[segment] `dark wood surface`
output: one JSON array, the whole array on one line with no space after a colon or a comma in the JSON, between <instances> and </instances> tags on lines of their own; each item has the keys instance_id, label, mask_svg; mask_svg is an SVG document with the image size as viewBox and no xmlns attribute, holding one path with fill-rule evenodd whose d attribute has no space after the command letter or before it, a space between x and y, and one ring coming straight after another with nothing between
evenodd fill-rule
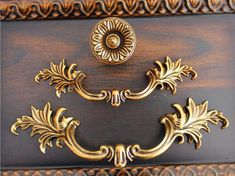
<instances>
[{"instance_id":1,"label":"dark wood surface","mask_svg":"<svg viewBox=\"0 0 235 176\"><path fill-rule=\"evenodd\" d=\"M94 58L89 47L89 33L98 20L23 21L19 22L2 22L2 58L2 85L2 101L1 126L2 164L4 168L27 167L46 167L103 166L114 164L105 162L91 162L78 158L68 149L48 148L45 155L40 152L37 137L30 139L30 130L23 132L17 137L10 133L10 126L15 122L16 118L25 115L30 115L30 106L33 105L41 109L47 101L52 102L52 108L65 107L69 110L65 114L77 118L82 122L77 134L78 141L89 149L95 149L104 144L115 144L119 143L130 144L137 143L146 148L154 146L162 140L163 134L163 128L159 122L159 117L173 111L172 104L176 103L185 104L187 98L192 97L198 104L208 99L210 108L223 111L230 121L230 127L221 131L218 126L211 125L211 134L203 133L203 141L201 150L195 150L193 144L186 144L180 145L176 143L165 153L157 158L150 160L136 160L130 165L148 164L235 162L235 90L235 20L234 15L214 15L210 16L197 16L126 19L135 30L137 37L137 47L131 59L125 63L117 66L106 66ZM123 104L118 108L113 108L110 104L102 102L90 102L74 94L64 95L60 99L56 98L54 87L50 87L46 81L38 85L32 80L38 71L49 66L50 61L58 62L64 57L68 63L79 63L79 69L86 73L85 87L91 91L97 92L103 89L125 89L140 90L148 83L144 73L154 66L153 61L158 60L163 61L167 55L175 60L180 57L185 64L191 65L198 71L198 78L193 81L186 78L184 83L179 84L175 97L166 91L156 91L147 98L139 101L129 101Z\"/></svg>"}]
</instances>

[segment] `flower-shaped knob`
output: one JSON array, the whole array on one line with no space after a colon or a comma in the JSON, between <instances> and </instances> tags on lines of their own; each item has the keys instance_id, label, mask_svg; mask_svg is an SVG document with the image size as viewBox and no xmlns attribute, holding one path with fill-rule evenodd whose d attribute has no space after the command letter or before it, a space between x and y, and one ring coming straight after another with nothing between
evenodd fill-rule
<instances>
[{"instance_id":1,"label":"flower-shaped knob","mask_svg":"<svg viewBox=\"0 0 235 176\"><path fill-rule=\"evenodd\" d=\"M124 20L119 18L114 17L110 17L102 20L96 24L92 31L90 45L91 43L91 49L96 58L97 58L102 62L106 64L114 65L116 64L120 64L128 60L131 56L132 55L136 45L136 38L135 33L132 27Z\"/></svg>"}]
</instances>

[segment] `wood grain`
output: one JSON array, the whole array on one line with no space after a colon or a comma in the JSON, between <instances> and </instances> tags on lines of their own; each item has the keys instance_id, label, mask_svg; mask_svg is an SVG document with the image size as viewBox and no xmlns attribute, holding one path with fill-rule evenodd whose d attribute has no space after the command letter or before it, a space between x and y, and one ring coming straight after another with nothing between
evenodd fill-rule
<instances>
[{"instance_id":1,"label":"wood grain","mask_svg":"<svg viewBox=\"0 0 235 176\"><path fill-rule=\"evenodd\" d=\"M80 120L82 125L77 132L77 136L84 147L93 149L103 144L114 144L118 143L129 144L138 143L145 148L150 147L161 141L163 136L163 130L158 118L166 113L174 112L170 105L177 103L184 105L188 97L192 97L198 103L208 99L210 107L224 112L231 124L228 129L221 131L215 127L211 127L211 135L204 134L203 145L201 149L196 151L191 144L174 145L163 155L155 159L144 161L136 160L132 165L146 164L195 163L218 162L235 162L234 141L235 125L235 91L235 46L234 42L235 36L235 20L234 15L214 15L200 17L196 16L180 17L145 18L127 19L135 30L137 37L137 46L132 58L125 63L117 66L107 66L95 59L89 47L89 36L92 28L98 20L78 20L38 21L2 22L2 118L2 134L1 138L2 150L2 163L4 168L29 167L40 167L93 166L97 165L102 166L106 165L106 161L102 162L90 162L78 158L66 149L61 150L56 148L48 149L45 156L39 151L37 139L30 139L28 131L17 137L10 134L10 127L19 116L30 114L30 105L41 108L47 101L51 102L54 109L61 107L67 107L70 115ZM154 66L154 60L163 60L167 55L174 59L181 57L183 63L194 66L198 73L198 78L194 81L187 79L183 83L178 85L177 95L173 96L168 92L153 92L151 96L143 100L135 102L131 101L127 102L117 109L103 102L93 102L87 101L74 94L62 95L61 100L57 98L53 87L49 86L47 82L43 82L39 86L32 80L38 71L49 66L50 60L58 64L62 57L69 63L79 63L79 69L88 75L84 83L88 91L97 92L103 89L124 89L129 88L135 91L141 90L148 83L144 73Z\"/></svg>"}]
</instances>

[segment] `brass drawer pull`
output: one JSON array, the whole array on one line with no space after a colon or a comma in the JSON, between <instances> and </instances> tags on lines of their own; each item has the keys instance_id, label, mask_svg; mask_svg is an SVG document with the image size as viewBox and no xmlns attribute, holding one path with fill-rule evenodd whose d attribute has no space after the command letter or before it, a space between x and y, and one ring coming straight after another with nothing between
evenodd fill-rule
<instances>
[{"instance_id":1,"label":"brass drawer pull","mask_svg":"<svg viewBox=\"0 0 235 176\"><path fill-rule=\"evenodd\" d=\"M50 85L55 84L56 94L59 98L62 93L66 93L66 91L72 92L70 91L74 91L84 98L88 100L97 101L102 101L104 100L111 103L111 105L116 107L120 106L121 102L125 102L126 99L133 100L139 100L144 98L151 94L155 89L155 88L160 86L161 90L165 88L172 91L172 94L175 94L176 92L177 81L183 82L182 76L187 76L192 75L192 79L196 78L197 74L191 66L185 65L181 65L181 58L174 62L167 56L164 65L158 61L155 62L159 68L155 68L148 71L146 74L149 78L149 82L146 88L141 91L136 93L132 92L128 89L124 90L103 90L99 93L90 93L86 91L83 87L83 81L86 76L83 72L75 70L77 66L76 64L71 64L70 66L66 66L65 62L66 61L62 60L59 65L55 65L55 64L51 62L50 69L44 69L35 76L35 80L38 84L41 79L45 80L50 79Z\"/></svg>"},{"instance_id":2,"label":"brass drawer pull","mask_svg":"<svg viewBox=\"0 0 235 176\"><path fill-rule=\"evenodd\" d=\"M38 140L40 144L40 150L44 153L47 146L52 147L53 140L56 140L56 146L61 148L64 143L68 148L79 157L89 160L99 160L108 159L109 161L113 160L116 167L124 167L127 163L128 158L131 162L135 158L148 159L157 157L166 151L178 137L181 145L185 140L185 136L187 136L190 143L194 142L197 149L201 147L202 138L202 134L200 130L211 132L208 126L208 122L217 125L220 121L222 124L222 128L228 127L229 123L226 117L223 116L222 112L215 110L208 110L208 101L198 105L196 105L190 97L188 100L188 104L185 108L178 104L173 105L177 112L171 114L167 114L160 119L160 122L165 126L165 136L161 143L150 149L143 149L137 144L126 146L122 144L117 144L115 147L113 146L102 145L98 151L91 151L84 148L79 144L77 142L75 138L75 130L80 125L79 121L71 117L62 116L62 112L66 110L65 108L60 108L53 114L49 103L46 104L43 110L39 110L32 106L32 116L23 116L17 119L17 121L11 126L11 132L18 135L17 130L19 128L25 130L31 127L32 128L31 137L37 134L41 135Z\"/></svg>"}]
</instances>

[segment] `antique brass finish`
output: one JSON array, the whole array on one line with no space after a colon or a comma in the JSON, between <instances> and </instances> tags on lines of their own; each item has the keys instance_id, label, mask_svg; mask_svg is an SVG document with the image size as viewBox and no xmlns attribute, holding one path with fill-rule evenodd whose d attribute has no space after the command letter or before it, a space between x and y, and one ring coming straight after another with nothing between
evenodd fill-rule
<instances>
[{"instance_id":1,"label":"antique brass finish","mask_svg":"<svg viewBox=\"0 0 235 176\"><path fill-rule=\"evenodd\" d=\"M111 49L115 49L119 47L121 43L121 41L120 37L116 34L109 34L106 38L106 45Z\"/></svg>"},{"instance_id":2,"label":"antique brass finish","mask_svg":"<svg viewBox=\"0 0 235 176\"><path fill-rule=\"evenodd\" d=\"M135 33L133 29L125 20L115 17L111 17L104 19L97 23L93 29L91 35L90 41L91 47L91 49L96 58L97 58L102 62L106 64L114 65L116 64L120 64L128 60L131 56L132 55L136 45L136 38Z\"/></svg>"},{"instance_id":3,"label":"antique brass finish","mask_svg":"<svg viewBox=\"0 0 235 176\"><path fill-rule=\"evenodd\" d=\"M74 91L84 98L88 100L96 101L100 101L104 100L111 103L111 105L116 107L120 106L121 102L125 102L126 99L133 100L137 100L145 98L149 95L154 91L156 87L160 87L161 90L165 88L172 91L172 95L176 93L177 80L181 82L183 81L182 76L187 76L192 75L192 79L196 78L197 74L191 66L185 65L181 65L181 58L174 62L167 56L164 65L158 61L156 61L158 68L153 69L149 70L146 74L149 78L149 83L146 88L139 92L135 93L131 92L129 89L123 90L101 90L101 92L96 94L87 92L83 87L83 81L86 75L80 71L74 69L78 66L75 64L71 64L70 66L66 66L65 62L66 61L62 60L59 65L55 65L55 64L51 62L50 69L44 69L35 76L35 80L38 84L41 79L45 80L50 79L50 85L56 84L55 87L57 96L60 97L61 93L66 93L67 89L69 92Z\"/></svg>"},{"instance_id":4,"label":"antique brass finish","mask_svg":"<svg viewBox=\"0 0 235 176\"><path fill-rule=\"evenodd\" d=\"M222 129L228 127L229 123L226 117L223 116L222 112L215 110L208 110L208 101L198 105L197 106L191 98L188 99L188 104L185 108L178 104L172 106L178 111L171 114L167 114L160 119L160 121L165 127L165 136L161 143L150 149L143 149L137 144L126 146L122 144L118 144L114 147L112 146L102 145L99 150L95 151L87 150L77 143L75 136L75 130L80 124L80 122L71 117L62 116L62 112L66 110L65 108L59 108L54 114L52 113L50 103L46 104L43 110L41 110L31 107L32 112L32 116L23 116L17 119L17 121L11 126L11 132L18 135L17 130L20 126L21 130L25 130L32 126L31 137L37 134L41 135L38 140L40 144L40 150L44 153L47 146L52 147L53 140L56 140L56 146L61 148L64 143L68 148L79 157L89 160L97 160L108 159L110 162L113 158L116 167L124 167L129 159L132 162L133 158L150 159L159 156L167 150L178 137L180 139L179 143L182 144L185 140L185 136L187 136L190 143L194 142L196 149L201 148L202 136L200 129L210 133L208 122L217 125L220 121L222 124Z\"/></svg>"}]
</instances>

